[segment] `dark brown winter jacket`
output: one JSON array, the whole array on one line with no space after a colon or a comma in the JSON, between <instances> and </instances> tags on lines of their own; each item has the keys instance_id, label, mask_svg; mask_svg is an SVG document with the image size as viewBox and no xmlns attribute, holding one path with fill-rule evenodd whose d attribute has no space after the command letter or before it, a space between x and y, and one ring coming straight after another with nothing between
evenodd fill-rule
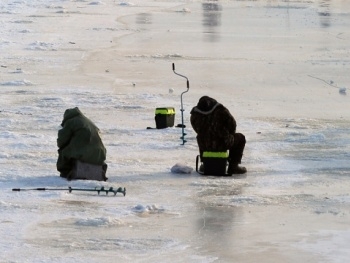
<instances>
[{"instance_id":1,"label":"dark brown winter jacket","mask_svg":"<svg viewBox=\"0 0 350 263\"><path fill-rule=\"evenodd\" d=\"M198 145L201 151L225 151L229 149L233 144L234 140L234 136L233 136L236 131L236 122L234 118L230 113L228 109L214 99L207 96L203 96L199 101L196 107L191 110L191 116L190 120L193 128L197 134L197 139Z\"/></svg>"}]
</instances>

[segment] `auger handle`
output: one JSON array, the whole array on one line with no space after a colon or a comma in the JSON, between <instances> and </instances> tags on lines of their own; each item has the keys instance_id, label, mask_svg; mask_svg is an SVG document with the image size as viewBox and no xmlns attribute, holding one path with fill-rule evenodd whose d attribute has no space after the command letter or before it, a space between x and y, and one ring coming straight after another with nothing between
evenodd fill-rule
<instances>
[{"instance_id":1,"label":"auger handle","mask_svg":"<svg viewBox=\"0 0 350 263\"><path fill-rule=\"evenodd\" d=\"M28 189L14 188L13 187L12 191L18 191L33 190L45 191L48 189L44 188L40 188Z\"/></svg>"},{"instance_id":2,"label":"auger handle","mask_svg":"<svg viewBox=\"0 0 350 263\"><path fill-rule=\"evenodd\" d=\"M189 87L189 81L187 77L176 72L175 69L175 63L172 63L172 67L173 71L175 74L184 78L187 80L187 91L183 92L184 93L188 91Z\"/></svg>"}]
</instances>

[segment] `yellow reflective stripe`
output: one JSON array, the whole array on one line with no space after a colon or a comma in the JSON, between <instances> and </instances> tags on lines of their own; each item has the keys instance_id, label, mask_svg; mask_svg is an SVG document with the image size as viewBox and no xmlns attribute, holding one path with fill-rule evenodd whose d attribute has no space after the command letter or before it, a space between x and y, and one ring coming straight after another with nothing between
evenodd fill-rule
<instances>
[{"instance_id":1,"label":"yellow reflective stripe","mask_svg":"<svg viewBox=\"0 0 350 263\"><path fill-rule=\"evenodd\" d=\"M228 153L226 152L203 152L203 157L214 158L228 158Z\"/></svg>"},{"instance_id":2,"label":"yellow reflective stripe","mask_svg":"<svg viewBox=\"0 0 350 263\"><path fill-rule=\"evenodd\" d=\"M170 114L175 114L175 110L173 109L161 108L157 108L155 112L155 114L165 114L163 115Z\"/></svg>"}]
</instances>

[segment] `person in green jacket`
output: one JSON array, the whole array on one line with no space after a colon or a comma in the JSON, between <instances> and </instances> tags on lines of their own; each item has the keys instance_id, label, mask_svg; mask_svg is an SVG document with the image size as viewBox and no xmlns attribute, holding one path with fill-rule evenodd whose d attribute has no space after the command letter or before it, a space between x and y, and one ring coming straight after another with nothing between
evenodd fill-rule
<instances>
[{"instance_id":1,"label":"person in green jacket","mask_svg":"<svg viewBox=\"0 0 350 263\"><path fill-rule=\"evenodd\" d=\"M58 151L57 169L60 173L60 176L68 179L69 180L74 179L72 174L76 161L78 160L85 163L96 165L101 165L103 170L103 179L106 180L105 174L107 169L107 164L105 163L106 157L106 150L99 135L99 128L81 112L77 106L76 108L67 109L64 114L63 120L61 126L63 127L58 132L58 137L57 141Z\"/></svg>"}]
</instances>

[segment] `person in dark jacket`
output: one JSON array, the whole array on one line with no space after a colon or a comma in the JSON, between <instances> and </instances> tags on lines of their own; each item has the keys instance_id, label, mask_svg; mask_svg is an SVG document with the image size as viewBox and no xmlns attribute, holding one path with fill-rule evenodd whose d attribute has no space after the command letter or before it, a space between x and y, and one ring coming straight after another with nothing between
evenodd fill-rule
<instances>
[{"instance_id":1,"label":"person in dark jacket","mask_svg":"<svg viewBox=\"0 0 350 263\"><path fill-rule=\"evenodd\" d=\"M63 127L58 132L57 145L59 149L58 152L57 169L60 173L60 176L70 180L71 173L77 160L90 164L97 165L101 165L104 172L104 178L107 168L107 164L105 163L106 157L106 150L99 135L99 128L81 112L77 106L76 108L67 109L64 114L63 120L61 126Z\"/></svg>"},{"instance_id":2,"label":"person in dark jacket","mask_svg":"<svg viewBox=\"0 0 350 263\"><path fill-rule=\"evenodd\" d=\"M193 128L197 134L197 142L199 147L200 155L201 157L205 151L223 152L229 150L229 166L227 172L229 175L246 173L246 168L238 166L241 162L246 141L244 135L236 132L236 121L227 108L212 98L207 96L200 97L200 99L196 107L191 110L191 116L190 120Z\"/></svg>"}]
</instances>

